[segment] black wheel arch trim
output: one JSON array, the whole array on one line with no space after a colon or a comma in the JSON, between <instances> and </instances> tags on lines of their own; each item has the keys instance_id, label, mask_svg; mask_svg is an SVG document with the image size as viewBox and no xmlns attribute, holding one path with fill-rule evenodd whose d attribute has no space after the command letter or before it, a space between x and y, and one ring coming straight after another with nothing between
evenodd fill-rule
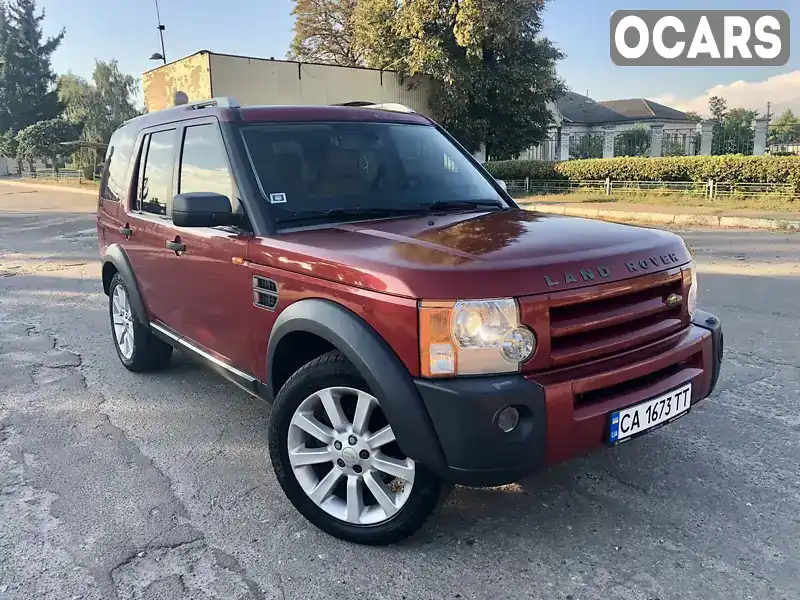
<instances>
[{"instance_id":1,"label":"black wheel arch trim","mask_svg":"<svg viewBox=\"0 0 800 600\"><path fill-rule=\"evenodd\" d=\"M444 456L429 415L410 374L393 350L373 328L359 316L345 307L332 301L320 299L306 299L295 302L282 311L276 320L268 344L266 381L272 399L280 391L272 388L274 352L281 340L290 333L300 331L313 334L323 338L346 356L379 399L382 408L392 426L398 445L407 456L433 470L442 472L446 468Z\"/></svg>"},{"instance_id":2,"label":"black wheel arch trim","mask_svg":"<svg viewBox=\"0 0 800 600\"><path fill-rule=\"evenodd\" d=\"M145 326L149 327L150 322L134 272L129 260L127 254L123 248L117 244L110 244L102 257L103 269L108 262L112 264L125 282L125 284L131 306L138 320Z\"/></svg>"},{"instance_id":3,"label":"black wheel arch trim","mask_svg":"<svg viewBox=\"0 0 800 600\"><path fill-rule=\"evenodd\" d=\"M710 387L707 396L711 394L716 388L720 375L724 352L724 334L721 319L714 314L701 310L696 310L693 320L694 325L707 330L711 332L712 338L713 356L712 369L713 369Z\"/></svg>"}]
</instances>

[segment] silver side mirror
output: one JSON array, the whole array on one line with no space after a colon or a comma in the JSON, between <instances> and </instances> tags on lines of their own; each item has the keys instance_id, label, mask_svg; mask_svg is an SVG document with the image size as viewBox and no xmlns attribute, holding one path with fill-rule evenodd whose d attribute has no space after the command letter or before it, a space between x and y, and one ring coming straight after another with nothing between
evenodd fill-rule
<instances>
[{"instance_id":1,"label":"silver side mirror","mask_svg":"<svg viewBox=\"0 0 800 600\"><path fill-rule=\"evenodd\" d=\"M497 182L500 186L506 192L508 191L506 182L503 180L496 180Z\"/></svg>"}]
</instances>

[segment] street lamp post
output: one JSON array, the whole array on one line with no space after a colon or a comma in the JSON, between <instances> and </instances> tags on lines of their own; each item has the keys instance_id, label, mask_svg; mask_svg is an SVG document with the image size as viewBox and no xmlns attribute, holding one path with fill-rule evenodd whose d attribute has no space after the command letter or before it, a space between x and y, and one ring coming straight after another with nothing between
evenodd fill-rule
<instances>
[{"instance_id":1,"label":"street lamp post","mask_svg":"<svg viewBox=\"0 0 800 600\"><path fill-rule=\"evenodd\" d=\"M159 57L156 52L151 58L156 60L160 58L163 62L163 64L167 64L164 44L163 31L165 30L165 26L161 23L160 18L160 13L158 4L158 0L155 0L156 12L157 10L158 27L160 38L161 46L162 50Z\"/></svg>"}]
</instances>

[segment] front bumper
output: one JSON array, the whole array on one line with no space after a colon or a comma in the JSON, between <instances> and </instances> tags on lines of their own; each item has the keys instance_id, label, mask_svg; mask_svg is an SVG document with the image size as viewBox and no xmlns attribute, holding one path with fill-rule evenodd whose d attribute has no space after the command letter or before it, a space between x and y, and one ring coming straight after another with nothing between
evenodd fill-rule
<instances>
[{"instance_id":1,"label":"front bumper","mask_svg":"<svg viewBox=\"0 0 800 600\"><path fill-rule=\"evenodd\" d=\"M723 352L723 335L720 320L711 314L698 311L692 326L670 337L632 351L575 366L544 373L446 380L415 380L416 385L430 416L444 454L446 466L440 475L454 483L483 486L500 485L512 482L545 466L585 454L607 442L609 413L659 395L690 381L692 385L692 404L696 403L712 394L718 380ZM520 413L520 423L512 432L504 433L497 425L498 414L511 405Z\"/></svg>"}]
</instances>

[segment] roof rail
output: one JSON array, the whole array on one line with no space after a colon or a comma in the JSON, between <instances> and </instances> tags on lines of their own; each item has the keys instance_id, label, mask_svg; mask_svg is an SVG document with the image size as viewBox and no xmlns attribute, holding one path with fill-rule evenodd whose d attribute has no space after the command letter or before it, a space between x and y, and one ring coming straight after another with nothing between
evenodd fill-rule
<instances>
[{"instance_id":1,"label":"roof rail","mask_svg":"<svg viewBox=\"0 0 800 600\"><path fill-rule=\"evenodd\" d=\"M417 112L407 106L397 103L376 103L364 101L351 101L353 102L348 102L336 104L333 106L345 106L367 108L373 109L407 113L415 113Z\"/></svg>"},{"instance_id":2,"label":"roof rail","mask_svg":"<svg viewBox=\"0 0 800 600\"><path fill-rule=\"evenodd\" d=\"M215 98L197 101L183 105L183 106L189 110L197 110L210 107L231 108L239 108L240 104L232 97L213 97Z\"/></svg>"}]
</instances>

